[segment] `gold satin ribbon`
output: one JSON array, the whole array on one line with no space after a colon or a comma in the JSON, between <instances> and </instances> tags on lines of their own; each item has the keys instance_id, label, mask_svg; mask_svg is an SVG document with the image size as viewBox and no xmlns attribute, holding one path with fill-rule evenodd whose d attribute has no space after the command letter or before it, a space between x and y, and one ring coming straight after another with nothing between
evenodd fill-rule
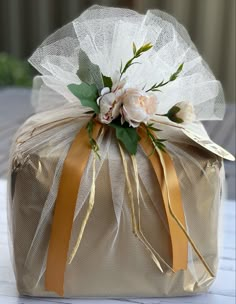
<instances>
[{"instance_id":1,"label":"gold satin ribbon","mask_svg":"<svg viewBox=\"0 0 236 304\"><path fill-rule=\"evenodd\" d=\"M169 164L167 160L166 162L166 158L170 158L170 156L164 154L160 151L156 151L158 152L160 156L160 160L162 165L165 178L166 185L167 187L168 201L168 205L170 212L171 215L178 225L179 227L182 231L186 238L189 242L193 249L195 253L201 261L207 271L211 277L215 277L214 273L212 271L203 257L192 239L188 233L185 226L182 223L178 217L177 213L176 212L174 203L172 206L172 203L175 200L171 200L172 188L174 185L174 181L172 179L175 173L176 176L176 172L170 172L173 171L169 168ZM170 178L168 178L168 175L170 175Z\"/></svg>"},{"instance_id":2,"label":"gold satin ribbon","mask_svg":"<svg viewBox=\"0 0 236 304\"><path fill-rule=\"evenodd\" d=\"M146 154L151 155L149 158L158 180L161 190L170 233L170 237L172 246L172 266L169 266L161 256L156 252L143 233L141 225L141 215L139 195L140 191L137 162L135 156L131 156L136 186L137 200L135 200L128 172L128 167L124 150L118 142L126 178L131 214L132 225L134 234L141 242L149 253L156 266L163 272L160 261L173 271L182 270L187 268L188 258L188 240L210 274L213 275L200 253L186 231L186 226L179 184L173 162L168 153L163 153L158 150L151 154L153 150L153 143L147 138L145 130L139 127L138 132L141 138L140 144ZM66 268L67 259L77 197L82 176L88 161L91 150L87 131L84 126L79 132L73 142L69 150L63 166L54 212L49 245L47 262L45 280L45 288L50 291L53 291L62 296L64 295L64 276ZM69 263L71 263L80 245L87 222L94 206L95 194L95 155L93 161L93 172L91 190L87 212L83 221L76 244L69 259ZM97 138L102 127L101 123L95 122L93 132L93 139Z\"/></svg>"},{"instance_id":3,"label":"gold satin ribbon","mask_svg":"<svg viewBox=\"0 0 236 304\"><path fill-rule=\"evenodd\" d=\"M149 157L161 188L162 196L165 209L170 232L170 236L172 247L172 267L174 272L183 269L187 269L188 259L188 242L190 243L194 251L203 264L205 268L211 277L215 276L214 274L204 259L194 242L187 231L186 226L179 182L173 162L169 154L158 149L153 154L153 144L149 138L147 138L146 132L141 126L138 130L138 132L141 138L140 143L141 146L145 152Z\"/></svg>"},{"instance_id":4,"label":"gold satin ribbon","mask_svg":"<svg viewBox=\"0 0 236 304\"><path fill-rule=\"evenodd\" d=\"M140 142L139 142L142 148L147 155L150 155L149 158L160 186L166 215L170 234L170 238L172 250L172 268L174 272L179 270L183 270L187 269L188 257L188 241L182 231L178 224L173 217L170 210L169 205L169 200L174 203L174 213L181 223L186 231L186 225L185 221L182 201L180 189L174 166L172 161L170 157L167 152L163 153L158 151L153 152L153 144L147 136L146 131L140 127L138 131L141 138ZM160 160L159 153L165 154L164 159L165 166L168 167L168 174L164 175L163 168L163 164ZM166 183L165 177L168 181ZM170 197L167 197L169 193Z\"/></svg>"},{"instance_id":5,"label":"gold satin ribbon","mask_svg":"<svg viewBox=\"0 0 236 304\"><path fill-rule=\"evenodd\" d=\"M82 223L79 235L76 243L73 249L68 263L71 264L79 248L84 232L85 229L92 211L94 206L95 200L95 187L96 173L95 169L96 161L96 156L94 153L93 157L92 176L92 181L91 190L88 207L85 217Z\"/></svg>"},{"instance_id":6,"label":"gold satin ribbon","mask_svg":"<svg viewBox=\"0 0 236 304\"><path fill-rule=\"evenodd\" d=\"M54 212L48 251L45 279L45 288L50 291L53 291L62 296L64 295L64 276L66 268L68 249L69 251L69 246L77 197L82 176L86 166L91 152L91 148L86 127L83 127L76 136L69 150L63 166ZM93 138L97 138L102 125L95 122L93 130Z\"/></svg>"}]
</instances>

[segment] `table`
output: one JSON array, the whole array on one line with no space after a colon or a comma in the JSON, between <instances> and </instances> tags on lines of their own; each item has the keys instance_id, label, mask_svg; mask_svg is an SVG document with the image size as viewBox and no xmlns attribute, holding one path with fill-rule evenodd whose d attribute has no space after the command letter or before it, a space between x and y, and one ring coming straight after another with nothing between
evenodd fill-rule
<instances>
[{"instance_id":1,"label":"table","mask_svg":"<svg viewBox=\"0 0 236 304\"><path fill-rule=\"evenodd\" d=\"M146 304L172 304L170 303L189 304L193 303L200 304L235 304L235 201L226 201L223 208L224 222L223 228L224 234L224 240L221 246L220 265L217 278L209 293L204 295L191 297L179 298L166 298L144 299L113 299L107 300L103 299L97 300L93 299L54 299L36 298L18 297L17 291L15 286L13 273L8 248L8 235L7 228L6 205L6 189L7 185L6 180L0 179L0 304L51 304L55 303L68 304L121 304L125 303Z\"/></svg>"}]
</instances>

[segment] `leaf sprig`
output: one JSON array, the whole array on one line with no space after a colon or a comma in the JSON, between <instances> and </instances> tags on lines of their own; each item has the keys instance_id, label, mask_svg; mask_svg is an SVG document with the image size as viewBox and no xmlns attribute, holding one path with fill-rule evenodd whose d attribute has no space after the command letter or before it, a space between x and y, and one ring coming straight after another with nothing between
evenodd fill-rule
<instances>
[{"instance_id":1,"label":"leaf sprig","mask_svg":"<svg viewBox=\"0 0 236 304\"><path fill-rule=\"evenodd\" d=\"M166 139L162 139L155 137L154 133L153 135L153 130L154 132L163 131L152 126L155 124L151 123L150 124L144 125L146 129L147 135L148 138L152 141L154 148L150 155L148 156L150 156L154 153L156 149L160 149L161 151L165 152L165 146L164 141L165 143Z\"/></svg>"},{"instance_id":2,"label":"leaf sprig","mask_svg":"<svg viewBox=\"0 0 236 304\"><path fill-rule=\"evenodd\" d=\"M164 86L168 84L168 83L173 81L177 79L183 68L184 63L180 64L176 71L171 75L167 81L162 80L161 82L157 84L156 82L152 87L147 90L146 91L146 92L153 91L162 91L159 88Z\"/></svg>"},{"instance_id":3,"label":"leaf sprig","mask_svg":"<svg viewBox=\"0 0 236 304\"><path fill-rule=\"evenodd\" d=\"M127 151L132 155L135 155L137 151L138 141L139 143L140 138L137 132L137 129L132 127L130 127L128 123L124 123L123 125L120 124L120 120L116 120L111 123L108 125L115 129L116 137L124 146Z\"/></svg>"},{"instance_id":4,"label":"leaf sprig","mask_svg":"<svg viewBox=\"0 0 236 304\"><path fill-rule=\"evenodd\" d=\"M101 158L99 154L99 147L95 139L94 140L92 133L93 135L94 119L94 115L89 121L86 127L88 134L89 138L89 142L93 151L97 156L100 160Z\"/></svg>"},{"instance_id":5,"label":"leaf sprig","mask_svg":"<svg viewBox=\"0 0 236 304\"><path fill-rule=\"evenodd\" d=\"M104 86L102 74L98 65L93 63L85 52L81 49L79 51L79 68L77 72L77 75L81 81L89 85L96 85L97 88L100 93L101 90Z\"/></svg>"},{"instance_id":6,"label":"leaf sprig","mask_svg":"<svg viewBox=\"0 0 236 304\"><path fill-rule=\"evenodd\" d=\"M100 109L96 101L99 95L95 84L92 84L90 85L86 83L85 83L78 84L70 84L69 83L68 88L72 94L78 98L83 106L92 108L95 113L98 114L100 111Z\"/></svg>"},{"instance_id":7,"label":"leaf sprig","mask_svg":"<svg viewBox=\"0 0 236 304\"><path fill-rule=\"evenodd\" d=\"M120 73L120 78L124 75L128 68L132 66L133 64L137 64L138 62L133 61L138 58L144 53L151 49L154 46L150 43L147 43L142 46L138 49L137 48L134 42L133 44L133 57L126 63L124 67L123 67L121 62Z\"/></svg>"}]
</instances>

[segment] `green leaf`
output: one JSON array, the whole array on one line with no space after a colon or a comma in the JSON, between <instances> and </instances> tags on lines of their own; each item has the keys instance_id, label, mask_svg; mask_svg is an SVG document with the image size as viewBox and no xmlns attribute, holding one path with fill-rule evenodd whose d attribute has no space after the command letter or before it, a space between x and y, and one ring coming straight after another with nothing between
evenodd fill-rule
<instances>
[{"instance_id":1,"label":"green leaf","mask_svg":"<svg viewBox=\"0 0 236 304\"><path fill-rule=\"evenodd\" d=\"M169 117L170 120L176 123L183 123L184 121L176 116L171 116L173 117Z\"/></svg>"},{"instance_id":2,"label":"green leaf","mask_svg":"<svg viewBox=\"0 0 236 304\"><path fill-rule=\"evenodd\" d=\"M99 147L95 139L92 137L94 125L94 117L92 117L88 123L86 127L88 133L89 139L90 144L93 151L97 156L100 160L101 159L99 153Z\"/></svg>"},{"instance_id":3,"label":"green leaf","mask_svg":"<svg viewBox=\"0 0 236 304\"><path fill-rule=\"evenodd\" d=\"M79 69L77 72L77 74L81 81L86 83L90 85L95 83L97 87L98 90L101 90L104 86L103 79L99 66L91 62L87 54L81 49L79 51Z\"/></svg>"},{"instance_id":4,"label":"green leaf","mask_svg":"<svg viewBox=\"0 0 236 304\"><path fill-rule=\"evenodd\" d=\"M158 129L154 127L150 126L148 126L149 129L153 131L157 131L155 132L163 131L160 129Z\"/></svg>"},{"instance_id":5,"label":"green leaf","mask_svg":"<svg viewBox=\"0 0 236 304\"><path fill-rule=\"evenodd\" d=\"M104 87L109 87L111 90L113 83L111 77L106 76L102 74L103 81L104 85Z\"/></svg>"},{"instance_id":6,"label":"green leaf","mask_svg":"<svg viewBox=\"0 0 236 304\"><path fill-rule=\"evenodd\" d=\"M136 51L136 55L140 56L142 53L146 52L152 48L154 46L150 43L148 43L142 46Z\"/></svg>"},{"instance_id":7,"label":"green leaf","mask_svg":"<svg viewBox=\"0 0 236 304\"><path fill-rule=\"evenodd\" d=\"M120 69L120 73L122 73L123 65L122 61L121 60Z\"/></svg>"},{"instance_id":8,"label":"green leaf","mask_svg":"<svg viewBox=\"0 0 236 304\"><path fill-rule=\"evenodd\" d=\"M154 46L150 43L145 44L138 49L137 51L136 46L133 42L133 57L130 59L128 61L122 69L122 65L121 64L120 73L121 73L120 77L121 77L126 73L127 69L131 67L134 63L133 61L138 58L145 52L146 52L152 48Z\"/></svg>"},{"instance_id":9,"label":"green leaf","mask_svg":"<svg viewBox=\"0 0 236 304\"><path fill-rule=\"evenodd\" d=\"M81 101L81 103L83 106L92 108L96 114L98 114L100 110L98 105L97 102L98 92L95 84L90 85L86 83L82 83L78 85L76 84L72 84L68 85L68 88L72 93L74 95Z\"/></svg>"},{"instance_id":10,"label":"green leaf","mask_svg":"<svg viewBox=\"0 0 236 304\"><path fill-rule=\"evenodd\" d=\"M137 49L135 43L133 41L133 55L135 56Z\"/></svg>"},{"instance_id":11,"label":"green leaf","mask_svg":"<svg viewBox=\"0 0 236 304\"><path fill-rule=\"evenodd\" d=\"M136 129L135 128L118 125L114 123L110 123L109 125L114 128L115 128L116 134L117 139L121 142L122 142L127 151L131 154L136 154L137 150L138 142L140 139Z\"/></svg>"},{"instance_id":12,"label":"green leaf","mask_svg":"<svg viewBox=\"0 0 236 304\"><path fill-rule=\"evenodd\" d=\"M177 106L173 106L168 112L168 113L164 115L166 116L172 121L176 123L183 123L183 120L176 115L180 110L181 109Z\"/></svg>"},{"instance_id":13,"label":"green leaf","mask_svg":"<svg viewBox=\"0 0 236 304\"><path fill-rule=\"evenodd\" d=\"M182 70L184 65L184 64L183 62L182 65L181 63L177 70L178 75Z\"/></svg>"},{"instance_id":14,"label":"green leaf","mask_svg":"<svg viewBox=\"0 0 236 304\"><path fill-rule=\"evenodd\" d=\"M144 125L146 129L148 138L150 139L154 147L154 148L150 155L148 156L151 156L155 151L155 149L159 149L165 152L165 146L164 141L165 143L166 139L161 139L156 137L155 133L154 132L161 131L162 130L157 129L154 127L153 126L154 124L152 123L150 124ZM151 131L155 131L153 132Z\"/></svg>"},{"instance_id":15,"label":"green leaf","mask_svg":"<svg viewBox=\"0 0 236 304\"><path fill-rule=\"evenodd\" d=\"M176 115L180 110L180 107L176 106L174 106L168 111L167 115L170 116Z\"/></svg>"},{"instance_id":16,"label":"green leaf","mask_svg":"<svg viewBox=\"0 0 236 304\"><path fill-rule=\"evenodd\" d=\"M162 130L152 126L154 126L154 123L150 123L146 125L146 129L147 129L158 132L158 131L162 131Z\"/></svg>"},{"instance_id":17,"label":"green leaf","mask_svg":"<svg viewBox=\"0 0 236 304\"><path fill-rule=\"evenodd\" d=\"M184 63L180 64L176 71L170 76L168 81L166 81L162 80L161 82L157 84L156 82L150 89L146 90L146 92L153 91L160 91L160 89L159 88L164 86L168 84L168 83L173 81L177 79L179 75L183 68Z\"/></svg>"},{"instance_id":18,"label":"green leaf","mask_svg":"<svg viewBox=\"0 0 236 304\"><path fill-rule=\"evenodd\" d=\"M165 145L159 142L160 143L156 143L156 147L161 150L161 151L166 152L166 151L165 147L166 149Z\"/></svg>"},{"instance_id":19,"label":"green leaf","mask_svg":"<svg viewBox=\"0 0 236 304\"><path fill-rule=\"evenodd\" d=\"M182 65L181 63L175 73L173 73L170 77L169 81L173 81L176 80L183 68L184 63L182 63Z\"/></svg>"}]
</instances>

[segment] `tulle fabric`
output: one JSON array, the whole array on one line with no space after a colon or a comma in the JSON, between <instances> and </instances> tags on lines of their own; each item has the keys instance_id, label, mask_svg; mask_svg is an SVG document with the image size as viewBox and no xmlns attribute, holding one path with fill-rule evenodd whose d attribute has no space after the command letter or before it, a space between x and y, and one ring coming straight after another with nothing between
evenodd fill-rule
<instances>
[{"instance_id":1,"label":"tulle fabric","mask_svg":"<svg viewBox=\"0 0 236 304\"><path fill-rule=\"evenodd\" d=\"M92 62L99 66L103 74L112 77L120 67L121 63L126 63L132 56L132 47L133 41L138 47L150 41L153 45L153 49L139 58L140 64L133 65L127 72L127 80L126 87L139 88L149 88L155 83L168 79L181 63L184 63L184 68L178 79L163 88L163 92L156 93L159 101L159 113L166 113L176 102L185 101L193 103L198 120L209 120L222 119L224 112L224 96L221 84L215 78L206 63L199 54L184 27L169 15L158 10L148 10L145 16L130 10L97 6L93 6L72 22L61 28L42 43L29 60L32 65L43 75L41 80L48 87L62 96L56 103L73 102L78 103L77 99L67 90L67 85L73 83L81 83L76 74L78 67L78 59L79 49L83 49L87 54ZM38 112L48 107L53 106L54 100L50 100L46 104L41 98L33 101Z\"/></svg>"}]
</instances>

